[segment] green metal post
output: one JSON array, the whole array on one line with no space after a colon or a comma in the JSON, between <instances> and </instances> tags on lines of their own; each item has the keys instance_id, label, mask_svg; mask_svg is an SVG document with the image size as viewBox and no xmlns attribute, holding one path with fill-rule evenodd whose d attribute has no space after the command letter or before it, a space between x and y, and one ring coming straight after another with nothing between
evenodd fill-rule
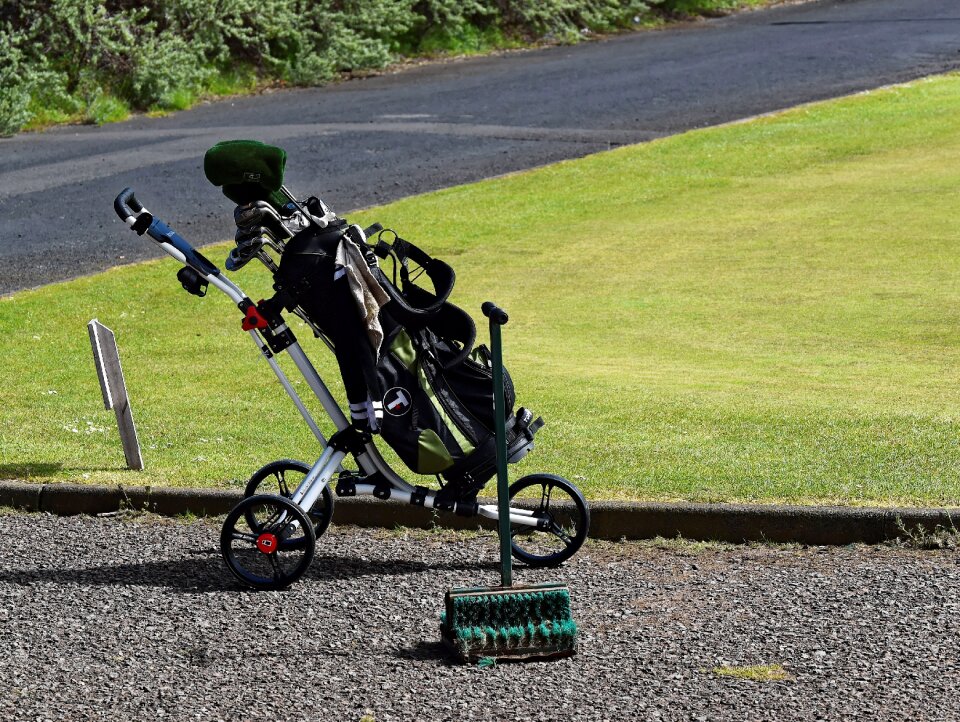
<instances>
[{"instance_id":1,"label":"green metal post","mask_svg":"<svg viewBox=\"0 0 960 722\"><path fill-rule=\"evenodd\" d=\"M509 493L506 448L505 408L500 320L496 314L490 314L491 353L492 351L496 445L498 508L502 587L512 587L512 564L509 510ZM506 314L503 314L502 321L506 323Z\"/></svg>"}]
</instances>

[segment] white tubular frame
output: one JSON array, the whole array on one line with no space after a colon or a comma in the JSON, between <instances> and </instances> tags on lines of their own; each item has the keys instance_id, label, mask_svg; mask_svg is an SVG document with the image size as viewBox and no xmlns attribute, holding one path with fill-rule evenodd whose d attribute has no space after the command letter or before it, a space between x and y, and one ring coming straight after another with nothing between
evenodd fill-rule
<instances>
[{"instance_id":1,"label":"white tubular frame","mask_svg":"<svg viewBox=\"0 0 960 722\"><path fill-rule=\"evenodd\" d=\"M308 513L319 498L324 488L340 469L346 453L331 448L313 417L280 367L266 339L259 330L249 330L250 336L324 450L293 493L292 500ZM346 429L350 424L340 407L297 341L285 349L338 431ZM379 472L391 485L389 498L405 503L411 503L417 488L399 477L383 459L373 441L366 443L364 452L356 456L357 462L363 472L368 475ZM251 301L240 288L216 269L207 274L188 261L187 256L167 239L151 234L151 238L169 255L181 263L194 269L201 278L221 291L237 305ZM539 523L532 511L510 507L510 523L534 527ZM499 517L497 505L479 505L476 514L496 521ZM375 496L375 484L359 483L354 486L356 496ZM436 491L427 490L422 505L426 508L437 508ZM145 208L123 220L132 227L140 215L148 212ZM177 242L183 244L187 242L178 237Z\"/></svg>"}]
</instances>

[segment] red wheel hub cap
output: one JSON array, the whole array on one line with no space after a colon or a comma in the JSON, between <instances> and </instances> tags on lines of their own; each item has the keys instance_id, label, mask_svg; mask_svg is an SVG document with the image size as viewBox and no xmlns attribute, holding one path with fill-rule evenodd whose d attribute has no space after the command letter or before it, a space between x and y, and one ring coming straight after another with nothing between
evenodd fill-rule
<instances>
[{"instance_id":1,"label":"red wheel hub cap","mask_svg":"<svg viewBox=\"0 0 960 722\"><path fill-rule=\"evenodd\" d=\"M271 554L277 552L278 542L277 538L273 533L265 532L259 535L256 544L259 551L264 554Z\"/></svg>"}]
</instances>

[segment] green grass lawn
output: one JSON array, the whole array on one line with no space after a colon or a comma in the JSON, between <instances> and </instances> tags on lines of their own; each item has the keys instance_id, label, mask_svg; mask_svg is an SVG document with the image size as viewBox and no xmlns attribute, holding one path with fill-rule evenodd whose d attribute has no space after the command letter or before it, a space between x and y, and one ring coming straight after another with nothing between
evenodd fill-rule
<instances>
[{"instance_id":1,"label":"green grass lawn","mask_svg":"<svg viewBox=\"0 0 960 722\"><path fill-rule=\"evenodd\" d=\"M960 393L960 75L949 75L800 109L741 124L701 131L410 199L353 215L353 221L382 221L456 267L459 282L453 299L474 313L489 298L512 312L505 334L505 356L521 400L548 420L534 453L511 473L551 471L571 477L593 498L960 504L960 456L957 421ZM201 301L180 291L173 260L126 267L0 300L6 380L1 392L0 478L191 485L236 483L265 461L285 455L313 460L317 452L311 436L239 325L239 313L217 291ZM84 325L95 316L117 332L148 470L125 472L112 413L103 410ZM304 330L300 338L332 385L338 376L325 349ZM267 292L267 273L251 264L237 280L255 299ZM231 235L230 207L211 186L209 202L223 206L224 237ZM162 198L137 188L142 200L169 223ZM227 246L217 246L209 254L222 260Z\"/></svg>"}]
</instances>

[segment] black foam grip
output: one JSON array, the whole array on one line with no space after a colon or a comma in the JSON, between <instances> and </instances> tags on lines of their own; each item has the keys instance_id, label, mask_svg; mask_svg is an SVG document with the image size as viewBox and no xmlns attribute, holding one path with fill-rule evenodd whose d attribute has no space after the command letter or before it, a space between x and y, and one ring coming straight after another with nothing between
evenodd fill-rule
<instances>
[{"instance_id":1,"label":"black foam grip","mask_svg":"<svg viewBox=\"0 0 960 722\"><path fill-rule=\"evenodd\" d=\"M114 202L114 207L115 211L121 220L126 220L126 218L133 216L143 210L143 206L137 201L133 188L127 187L117 196Z\"/></svg>"},{"instance_id":2,"label":"black foam grip","mask_svg":"<svg viewBox=\"0 0 960 722\"><path fill-rule=\"evenodd\" d=\"M481 309L484 315L494 323L500 325L505 325L508 321L508 316L505 311L494 304L493 302L487 301L482 304Z\"/></svg>"}]
</instances>

